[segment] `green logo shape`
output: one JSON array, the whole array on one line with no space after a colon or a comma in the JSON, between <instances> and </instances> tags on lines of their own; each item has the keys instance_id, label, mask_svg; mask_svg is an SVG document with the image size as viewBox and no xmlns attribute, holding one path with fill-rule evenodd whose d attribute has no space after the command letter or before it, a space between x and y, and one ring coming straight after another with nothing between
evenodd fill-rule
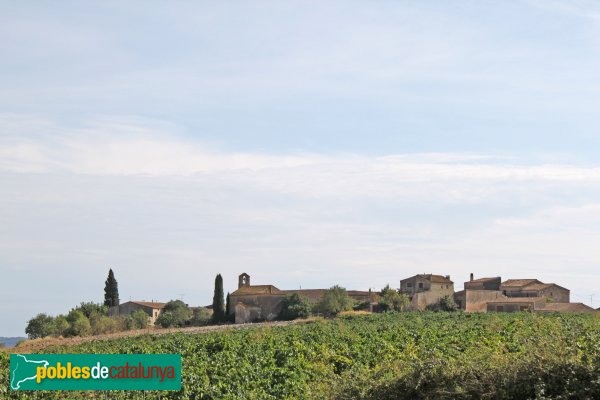
<instances>
[{"instance_id":1,"label":"green logo shape","mask_svg":"<svg viewBox=\"0 0 600 400\"><path fill-rule=\"evenodd\" d=\"M181 390L181 355L177 354L10 354L10 390Z\"/></svg>"}]
</instances>

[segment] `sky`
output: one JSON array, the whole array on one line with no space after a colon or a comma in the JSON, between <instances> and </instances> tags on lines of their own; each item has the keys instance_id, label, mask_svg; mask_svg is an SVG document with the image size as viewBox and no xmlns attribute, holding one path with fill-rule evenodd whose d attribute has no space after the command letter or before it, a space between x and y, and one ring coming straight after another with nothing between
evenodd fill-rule
<instances>
[{"instance_id":1,"label":"sky","mask_svg":"<svg viewBox=\"0 0 600 400\"><path fill-rule=\"evenodd\" d=\"M329 287L338 284L353 290L378 289L418 273L450 274L457 291L468 277L536 278L570 288L572 301L600 306L600 128L600 3L582 0L464 1L256 1L208 2L194 1L0 2L0 336L22 336L28 319L39 313L62 314L83 301L101 302L108 268L114 269L122 301L183 299L189 305L210 305L215 274L222 273L226 292L235 290L239 273L249 272L253 284L272 284L282 289Z\"/></svg>"}]
</instances>

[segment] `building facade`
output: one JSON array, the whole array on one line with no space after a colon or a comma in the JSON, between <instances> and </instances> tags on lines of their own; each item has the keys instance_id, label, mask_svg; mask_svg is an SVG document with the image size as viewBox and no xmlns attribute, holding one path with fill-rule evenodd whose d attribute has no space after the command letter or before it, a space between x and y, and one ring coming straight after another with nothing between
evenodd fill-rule
<instances>
[{"instance_id":1,"label":"building facade","mask_svg":"<svg viewBox=\"0 0 600 400\"><path fill-rule=\"evenodd\" d=\"M108 310L108 316L128 316L132 314L137 310L141 310L148 314L148 323L152 326L162 311L166 303L157 302L135 301L128 301L118 306L112 307Z\"/></svg>"},{"instance_id":2,"label":"building facade","mask_svg":"<svg viewBox=\"0 0 600 400\"><path fill-rule=\"evenodd\" d=\"M408 295L411 300L411 308L415 310L424 310L430 305L435 304L441 299L446 296L453 298L454 292L454 285L449 275L444 276L431 274L420 274L404 279L400 281L400 293Z\"/></svg>"}]
</instances>

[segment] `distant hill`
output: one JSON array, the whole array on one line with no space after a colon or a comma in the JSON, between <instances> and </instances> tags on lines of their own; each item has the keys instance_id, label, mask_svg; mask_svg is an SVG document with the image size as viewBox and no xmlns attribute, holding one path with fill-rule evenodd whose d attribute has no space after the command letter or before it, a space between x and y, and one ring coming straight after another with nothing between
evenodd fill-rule
<instances>
[{"instance_id":1,"label":"distant hill","mask_svg":"<svg viewBox=\"0 0 600 400\"><path fill-rule=\"evenodd\" d=\"M6 346L4 347L14 347L19 341L27 339L24 337L0 337L0 343L2 343Z\"/></svg>"}]
</instances>

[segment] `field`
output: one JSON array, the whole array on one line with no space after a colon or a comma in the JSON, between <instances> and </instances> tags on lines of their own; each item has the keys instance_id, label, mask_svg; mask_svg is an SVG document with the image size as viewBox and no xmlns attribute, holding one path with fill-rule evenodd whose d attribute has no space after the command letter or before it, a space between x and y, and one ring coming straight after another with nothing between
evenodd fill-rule
<instances>
[{"instance_id":1,"label":"field","mask_svg":"<svg viewBox=\"0 0 600 400\"><path fill-rule=\"evenodd\" d=\"M285 326L191 334L180 333L141 336L89 342L69 347L55 346L42 350L48 353L181 353L183 357L183 389L179 392L52 392L42 393L8 391L8 356L0 352L0 398L87 399L91 398L110 399L142 398L149 399L472 399L600 399L600 317L587 315L493 314L440 313L402 313L342 317L335 320Z\"/></svg>"}]
</instances>

